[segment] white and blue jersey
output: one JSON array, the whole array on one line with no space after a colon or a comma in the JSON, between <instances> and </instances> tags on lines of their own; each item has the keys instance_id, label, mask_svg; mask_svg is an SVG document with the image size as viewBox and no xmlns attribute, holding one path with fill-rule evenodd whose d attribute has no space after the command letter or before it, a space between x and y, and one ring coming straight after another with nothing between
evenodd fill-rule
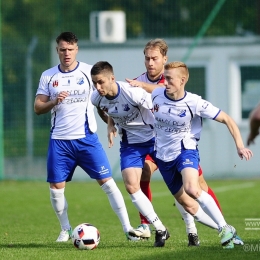
<instances>
[{"instance_id":1,"label":"white and blue jersey","mask_svg":"<svg viewBox=\"0 0 260 260\"><path fill-rule=\"evenodd\" d=\"M132 87L128 83L122 82L117 82L118 90L117 95L111 98L107 98L106 96L100 96L97 90L94 91L92 95L91 100L94 105L107 113L114 121L119 130L119 133L121 137L120 148L121 170L131 167L139 168L143 168L146 154L150 154L153 158L154 148L154 131L153 127L154 121L154 117L151 111L152 105L151 95L141 88Z\"/></svg>"},{"instance_id":2,"label":"white and blue jersey","mask_svg":"<svg viewBox=\"0 0 260 260\"><path fill-rule=\"evenodd\" d=\"M220 112L220 109L214 106L209 102L197 95L189 92L185 92L185 96L179 100L173 100L166 96L164 88L157 88L152 93L152 98L155 121L156 144L157 158L167 162L175 159L180 154L182 145L187 149L197 149L197 143L200 137L200 133L202 129L202 118L215 119Z\"/></svg>"},{"instance_id":3,"label":"white and blue jersey","mask_svg":"<svg viewBox=\"0 0 260 260\"><path fill-rule=\"evenodd\" d=\"M60 70L59 65L49 69L42 73L36 95L41 94L48 96L50 100L55 99L60 92L65 91L69 93L69 96L61 103L53 107L51 111L51 138L54 139L71 140L85 137L85 128L87 123L91 132L96 132L97 126L94 114L94 107L90 101L90 97L93 91L93 87L90 74L92 66L85 63L79 62L77 66L73 71L63 72Z\"/></svg>"},{"instance_id":4,"label":"white and blue jersey","mask_svg":"<svg viewBox=\"0 0 260 260\"><path fill-rule=\"evenodd\" d=\"M141 88L132 87L128 83L117 81L118 91L117 95L111 98L107 98L106 96L100 96L97 90L94 91L92 95L91 100L94 105L107 113L114 121L119 130L122 142L125 142L129 144L142 143L147 141L154 137L154 129L153 131L154 117L152 111L151 113L152 105L151 95Z\"/></svg>"},{"instance_id":5,"label":"white and blue jersey","mask_svg":"<svg viewBox=\"0 0 260 260\"><path fill-rule=\"evenodd\" d=\"M155 148L156 152L156 159L157 165L168 188L174 196L179 191L183 184L182 181L181 171L185 168L190 167L198 170L200 160L197 146L202 128L202 118L215 119L220 112L220 109L214 106L209 102L197 95L186 91L183 98L179 100L173 100L168 97L165 92L166 90L162 88L157 88L152 92L152 96L155 120L155 124L154 124L156 136Z\"/></svg>"},{"instance_id":6,"label":"white and blue jersey","mask_svg":"<svg viewBox=\"0 0 260 260\"><path fill-rule=\"evenodd\" d=\"M85 63L78 62L77 66L73 71L65 72L61 71L59 65L49 69L42 73L36 95L43 95L48 96L51 100L55 99L60 92L65 91L70 94L65 99L51 110L51 131L48 151L47 168L48 175L47 181L53 183L57 183L71 180L76 166L79 166L88 173L89 176L94 179L101 179L111 177L111 169L106 155L100 143L96 134L97 126L94 113L94 107L90 100L93 89L90 73L92 66Z\"/></svg>"}]
</instances>

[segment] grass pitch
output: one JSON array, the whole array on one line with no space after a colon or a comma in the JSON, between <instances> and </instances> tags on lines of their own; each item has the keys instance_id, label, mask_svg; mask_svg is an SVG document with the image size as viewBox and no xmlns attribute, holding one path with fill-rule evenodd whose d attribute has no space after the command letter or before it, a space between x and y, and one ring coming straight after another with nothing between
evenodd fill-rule
<instances>
[{"instance_id":1,"label":"grass pitch","mask_svg":"<svg viewBox=\"0 0 260 260\"><path fill-rule=\"evenodd\" d=\"M77 250L70 242L64 243L56 243L55 241L60 231L59 223L50 205L48 184L44 182L0 181L0 196L1 200L0 211L0 259L40 259L57 259L119 260L124 259L141 260L193 259L191 260L207 259L260 259L260 230L248 230L248 228L260 228L260 220L253 227L249 219L260 218L260 207L258 202L260 193L260 180L223 180L221 181L209 181L208 183L215 192L220 202L226 221L235 227L245 242L245 246L237 246L232 250L223 250L220 244L217 232L198 223L197 226L201 243L200 247L187 248L187 237L185 231L185 226L176 207L173 206L173 198L162 181L152 181L153 203L155 210L164 224L168 229L171 235L164 248L153 248L154 234L149 241L135 242L126 241L120 222L110 207L107 197L95 181L87 182L72 182L67 184L65 193L69 206L69 212L70 222L73 227L84 222L88 222L94 225L99 229L101 236L100 244L97 249L90 251ZM140 223L137 211L130 200L122 182L117 182L124 196L132 225L135 227Z\"/></svg>"}]
</instances>

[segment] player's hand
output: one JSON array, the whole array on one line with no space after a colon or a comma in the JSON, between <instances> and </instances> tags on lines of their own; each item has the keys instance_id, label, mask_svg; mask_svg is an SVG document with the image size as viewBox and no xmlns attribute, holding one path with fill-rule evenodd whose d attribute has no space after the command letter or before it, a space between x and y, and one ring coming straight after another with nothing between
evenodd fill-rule
<instances>
[{"instance_id":1,"label":"player's hand","mask_svg":"<svg viewBox=\"0 0 260 260\"><path fill-rule=\"evenodd\" d=\"M56 105L57 104L63 103L62 102L65 98L69 96L69 93L67 91L63 91L59 93L55 101L56 101Z\"/></svg>"},{"instance_id":2,"label":"player's hand","mask_svg":"<svg viewBox=\"0 0 260 260\"><path fill-rule=\"evenodd\" d=\"M143 82L139 81L126 78L125 80L132 86L136 87L140 87L143 88Z\"/></svg>"},{"instance_id":3,"label":"player's hand","mask_svg":"<svg viewBox=\"0 0 260 260\"><path fill-rule=\"evenodd\" d=\"M117 131L116 127L110 124L109 123L107 127L108 137L108 146L110 149L113 145L113 138L116 137L117 133Z\"/></svg>"},{"instance_id":4,"label":"player's hand","mask_svg":"<svg viewBox=\"0 0 260 260\"><path fill-rule=\"evenodd\" d=\"M238 154L241 159L245 158L246 160L246 161L250 159L253 155L253 153L250 149L246 148L238 148L237 150Z\"/></svg>"}]
</instances>

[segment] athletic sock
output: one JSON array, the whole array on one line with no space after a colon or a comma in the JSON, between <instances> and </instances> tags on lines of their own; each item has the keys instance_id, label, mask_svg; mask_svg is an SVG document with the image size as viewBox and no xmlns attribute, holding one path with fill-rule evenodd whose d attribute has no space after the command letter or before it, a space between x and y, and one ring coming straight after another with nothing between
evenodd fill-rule
<instances>
[{"instance_id":1,"label":"athletic sock","mask_svg":"<svg viewBox=\"0 0 260 260\"><path fill-rule=\"evenodd\" d=\"M148 219L150 223L153 224L156 230L160 230L165 231L165 226L164 226L155 212L153 207L150 201L149 200L140 189L135 193L130 195L132 201L135 206L142 215L146 217L147 221Z\"/></svg>"},{"instance_id":2,"label":"athletic sock","mask_svg":"<svg viewBox=\"0 0 260 260\"><path fill-rule=\"evenodd\" d=\"M101 186L102 190L107 194L111 207L118 217L122 225L124 232L128 232L132 227L130 224L130 222L127 210L125 204L122 194L117 185L113 179L111 179L109 180Z\"/></svg>"},{"instance_id":3,"label":"athletic sock","mask_svg":"<svg viewBox=\"0 0 260 260\"><path fill-rule=\"evenodd\" d=\"M222 212L222 210L220 206L219 202L215 194L212 189L208 186L208 194L211 195L211 196L214 200L218 207L221 212Z\"/></svg>"},{"instance_id":4,"label":"athletic sock","mask_svg":"<svg viewBox=\"0 0 260 260\"><path fill-rule=\"evenodd\" d=\"M227 224L221 212L213 199L209 194L202 190L201 195L196 199L197 201L200 205L202 209L207 215L211 217L213 221L217 224L219 229L220 229Z\"/></svg>"},{"instance_id":5,"label":"athletic sock","mask_svg":"<svg viewBox=\"0 0 260 260\"><path fill-rule=\"evenodd\" d=\"M181 215L185 223L186 227L186 233L188 234L190 233L197 234L197 229L194 221L194 217L184 209L182 205L175 199L175 204Z\"/></svg>"},{"instance_id":6,"label":"athletic sock","mask_svg":"<svg viewBox=\"0 0 260 260\"><path fill-rule=\"evenodd\" d=\"M152 195L150 185L150 181L140 181L140 187L142 191L147 197L151 202L152 200ZM139 212L140 220L141 220L141 224L145 224L149 225L150 224L148 220Z\"/></svg>"},{"instance_id":7,"label":"athletic sock","mask_svg":"<svg viewBox=\"0 0 260 260\"><path fill-rule=\"evenodd\" d=\"M71 227L69 221L67 212L68 206L66 199L64 195L65 188L59 189L51 189L50 187L50 198L52 206L60 223L62 231L63 230L69 230Z\"/></svg>"},{"instance_id":8,"label":"athletic sock","mask_svg":"<svg viewBox=\"0 0 260 260\"><path fill-rule=\"evenodd\" d=\"M200 206L199 205L198 210L194 216L195 220L213 229L219 230L218 229L218 225L204 212Z\"/></svg>"}]
</instances>

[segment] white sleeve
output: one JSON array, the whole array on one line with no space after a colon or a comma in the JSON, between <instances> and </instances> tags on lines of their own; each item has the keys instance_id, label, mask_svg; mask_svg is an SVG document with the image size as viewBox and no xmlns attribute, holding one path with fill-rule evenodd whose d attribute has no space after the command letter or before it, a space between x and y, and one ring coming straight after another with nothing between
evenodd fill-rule
<instances>
[{"instance_id":1,"label":"white sleeve","mask_svg":"<svg viewBox=\"0 0 260 260\"><path fill-rule=\"evenodd\" d=\"M50 96L50 94L48 86L48 78L42 74L40 79L39 82L38 88L36 94L36 95L41 94L48 96Z\"/></svg>"},{"instance_id":2,"label":"white sleeve","mask_svg":"<svg viewBox=\"0 0 260 260\"><path fill-rule=\"evenodd\" d=\"M219 113L220 111L220 109L216 107L209 102L205 100L200 98L198 101L196 109L196 114L204 118L214 119Z\"/></svg>"}]
</instances>

